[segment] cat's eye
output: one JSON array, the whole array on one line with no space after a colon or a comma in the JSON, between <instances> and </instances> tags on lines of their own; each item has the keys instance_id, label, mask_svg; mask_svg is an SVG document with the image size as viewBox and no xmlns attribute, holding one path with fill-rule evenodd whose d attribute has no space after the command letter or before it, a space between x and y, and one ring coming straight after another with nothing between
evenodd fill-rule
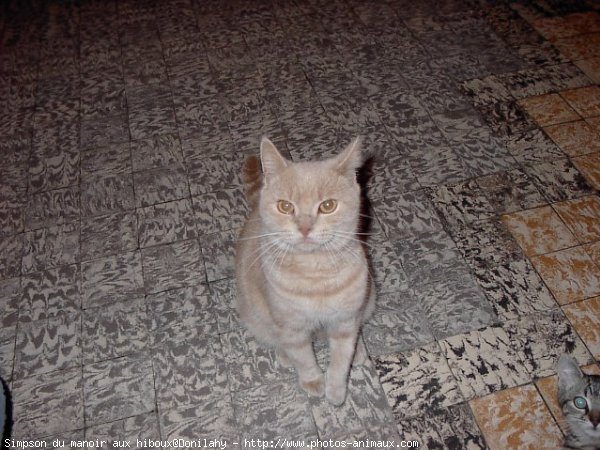
<instances>
[{"instance_id":1,"label":"cat's eye","mask_svg":"<svg viewBox=\"0 0 600 450\"><path fill-rule=\"evenodd\" d=\"M319 212L326 214L328 214L332 213L336 210L337 206L337 201L333 199L329 199L324 201L319 205Z\"/></svg>"},{"instance_id":2,"label":"cat's eye","mask_svg":"<svg viewBox=\"0 0 600 450\"><path fill-rule=\"evenodd\" d=\"M288 201L284 200L279 200L277 203L277 207L278 211L284 214L291 215L294 211L294 207L292 203Z\"/></svg>"},{"instance_id":3,"label":"cat's eye","mask_svg":"<svg viewBox=\"0 0 600 450\"><path fill-rule=\"evenodd\" d=\"M576 408L581 409L585 409L587 405L587 402L585 398L583 397L578 396L574 398L573 402Z\"/></svg>"}]
</instances>

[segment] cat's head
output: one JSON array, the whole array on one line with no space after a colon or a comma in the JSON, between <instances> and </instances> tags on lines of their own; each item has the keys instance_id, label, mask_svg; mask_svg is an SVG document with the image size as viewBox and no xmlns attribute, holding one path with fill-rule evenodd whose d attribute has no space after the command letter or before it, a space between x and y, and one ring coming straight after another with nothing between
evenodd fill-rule
<instances>
[{"instance_id":1,"label":"cat's head","mask_svg":"<svg viewBox=\"0 0 600 450\"><path fill-rule=\"evenodd\" d=\"M321 161L303 162L292 162L284 158L270 140L262 138L260 152L263 173L263 184L260 195L259 209L262 222L266 233L273 233L271 241L283 248L293 249L298 252L331 251L339 249L354 239L358 224L360 209L360 189L356 179L356 170L361 164L360 138L356 138L338 156Z\"/></svg>"},{"instance_id":2,"label":"cat's head","mask_svg":"<svg viewBox=\"0 0 600 450\"><path fill-rule=\"evenodd\" d=\"M558 367L558 386L559 402L566 420L569 426L569 430L572 438L581 445L592 443L600 443L600 376L594 375L587 375L582 372L573 358L567 355L562 355L559 360Z\"/></svg>"}]
</instances>

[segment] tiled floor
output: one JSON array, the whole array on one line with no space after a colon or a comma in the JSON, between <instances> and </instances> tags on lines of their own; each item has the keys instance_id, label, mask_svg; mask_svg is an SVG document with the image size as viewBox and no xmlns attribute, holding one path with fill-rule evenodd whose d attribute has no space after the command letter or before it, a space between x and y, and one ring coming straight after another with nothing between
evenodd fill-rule
<instances>
[{"instance_id":1,"label":"tiled floor","mask_svg":"<svg viewBox=\"0 0 600 450\"><path fill-rule=\"evenodd\" d=\"M600 15L597 1L363 0L81 0L77 2L18 0L1 3L0 28L0 374L10 382L14 399L14 438L228 439L230 446L244 438L418 439L424 448L556 448L562 440L561 417L555 403L556 356L566 351L593 371L600 360L600 144ZM297 389L294 373L279 366L272 351L259 346L240 326L233 307L232 258L236 235L247 211L240 184L240 169L245 155L255 152L264 133L294 160L330 155L359 133L374 160L368 187L371 223L370 251L379 294L377 311L363 329L371 360L351 372L348 401L338 409ZM319 361L326 363L327 350L318 348Z\"/></svg>"}]
</instances>

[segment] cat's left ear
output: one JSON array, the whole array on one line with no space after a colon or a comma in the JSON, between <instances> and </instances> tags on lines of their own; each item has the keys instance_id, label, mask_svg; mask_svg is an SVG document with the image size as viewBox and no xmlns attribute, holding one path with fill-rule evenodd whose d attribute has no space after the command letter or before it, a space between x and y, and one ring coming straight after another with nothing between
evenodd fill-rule
<instances>
[{"instance_id":1,"label":"cat's left ear","mask_svg":"<svg viewBox=\"0 0 600 450\"><path fill-rule=\"evenodd\" d=\"M583 378L583 374L578 365L576 361L570 356L566 354L562 354L559 360L557 369L559 381L559 386L565 388L573 385L579 381Z\"/></svg>"},{"instance_id":2,"label":"cat's left ear","mask_svg":"<svg viewBox=\"0 0 600 450\"><path fill-rule=\"evenodd\" d=\"M337 170L354 180L356 176L356 171L362 164L362 155L361 151L362 141L361 136L357 136L335 159L335 165Z\"/></svg>"}]
</instances>

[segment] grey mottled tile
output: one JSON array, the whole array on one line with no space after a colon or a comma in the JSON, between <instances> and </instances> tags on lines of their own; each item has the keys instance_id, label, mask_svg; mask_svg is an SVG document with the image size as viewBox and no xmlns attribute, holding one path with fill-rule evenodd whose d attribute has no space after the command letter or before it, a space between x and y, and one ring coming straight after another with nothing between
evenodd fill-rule
<instances>
[{"instance_id":1,"label":"grey mottled tile","mask_svg":"<svg viewBox=\"0 0 600 450\"><path fill-rule=\"evenodd\" d=\"M15 380L12 387L12 391L14 406L13 416L15 419L12 437L18 439L28 438L66 433L72 430L82 429L84 425L82 377L81 367L67 370L53 372Z\"/></svg>"},{"instance_id":2,"label":"grey mottled tile","mask_svg":"<svg viewBox=\"0 0 600 450\"><path fill-rule=\"evenodd\" d=\"M104 147L113 144L126 142L129 138L129 132L127 122L127 118L122 115L113 115L81 120L81 132L80 139L81 150L86 150L98 147Z\"/></svg>"},{"instance_id":3,"label":"grey mottled tile","mask_svg":"<svg viewBox=\"0 0 600 450\"><path fill-rule=\"evenodd\" d=\"M169 166L183 163L183 155L180 141L177 134L166 134L164 135L156 135L149 139L135 140L131 142L131 158L134 171L138 171Z\"/></svg>"},{"instance_id":4,"label":"grey mottled tile","mask_svg":"<svg viewBox=\"0 0 600 450\"><path fill-rule=\"evenodd\" d=\"M7 381L11 381L13 376L13 370L16 335L16 326L13 325L9 326L7 325L0 328L0 376L4 378Z\"/></svg>"},{"instance_id":5,"label":"grey mottled tile","mask_svg":"<svg viewBox=\"0 0 600 450\"><path fill-rule=\"evenodd\" d=\"M186 160L190 186L192 196L195 196L210 192L233 188L239 188L243 185L241 178L244 158L242 156L233 154L234 155L223 155L207 156L200 159Z\"/></svg>"},{"instance_id":6,"label":"grey mottled tile","mask_svg":"<svg viewBox=\"0 0 600 450\"><path fill-rule=\"evenodd\" d=\"M131 164L131 155L129 143L119 143L101 147L92 148L81 153L81 177L83 183L91 183L105 176L131 174L132 165Z\"/></svg>"},{"instance_id":7,"label":"grey mottled tile","mask_svg":"<svg viewBox=\"0 0 600 450\"><path fill-rule=\"evenodd\" d=\"M8 187L0 187L0 190L3 200L0 204L0 237L9 236L22 232L24 228L26 208L26 201L25 190ZM0 179L2 175L0 171Z\"/></svg>"},{"instance_id":8,"label":"grey mottled tile","mask_svg":"<svg viewBox=\"0 0 600 450\"><path fill-rule=\"evenodd\" d=\"M70 188L59 189L46 192L37 193L30 196L25 211L25 226L27 230L42 228L78 220L80 215L80 193L78 187L68 187Z\"/></svg>"},{"instance_id":9,"label":"grey mottled tile","mask_svg":"<svg viewBox=\"0 0 600 450\"><path fill-rule=\"evenodd\" d=\"M198 230L200 234L207 234L241 228L244 223L248 213L248 209L243 190L236 188L204 194L196 197L192 198Z\"/></svg>"},{"instance_id":10,"label":"grey mottled tile","mask_svg":"<svg viewBox=\"0 0 600 450\"><path fill-rule=\"evenodd\" d=\"M95 307L104 306L110 303L140 297L143 293L142 260L139 252L130 252L119 255L105 257L85 262L81 266L82 280L81 284L82 292L82 304L84 309Z\"/></svg>"},{"instance_id":11,"label":"grey mottled tile","mask_svg":"<svg viewBox=\"0 0 600 450\"><path fill-rule=\"evenodd\" d=\"M80 179L80 154L79 149L59 148L47 148L42 151L39 150L32 152L29 162L29 176L28 180L30 192L36 192L45 191L62 188L78 184Z\"/></svg>"},{"instance_id":12,"label":"grey mottled tile","mask_svg":"<svg viewBox=\"0 0 600 450\"><path fill-rule=\"evenodd\" d=\"M144 440L158 441L160 438L157 412L148 413L122 419L107 423L89 426L85 431L85 440L103 440L107 441L107 446L116 446L125 441L130 441L130 448L139 449L145 448L143 444ZM142 445L137 446L138 439Z\"/></svg>"},{"instance_id":13,"label":"grey mottled tile","mask_svg":"<svg viewBox=\"0 0 600 450\"><path fill-rule=\"evenodd\" d=\"M24 250L25 234L18 234L11 236L0 238L0 278L3 279L15 277L21 275L21 262Z\"/></svg>"},{"instance_id":14,"label":"grey mottled tile","mask_svg":"<svg viewBox=\"0 0 600 450\"><path fill-rule=\"evenodd\" d=\"M377 371L384 391L394 414L398 421L457 404L464 401L457 384L436 342L422 347L400 353L375 357L374 362Z\"/></svg>"},{"instance_id":15,"label":"grey mottled tile","mask_svg":"<svg viewBox=\"0 0 600 450\"><path fill-rule=\"evenodd\" d=\"M198 284L205 280L205 272L200 247L196 240L188 240L143 249L142 254L144 269L144 285L147 293L153 293Z\"/></svg>"},{"instance_id":16,"label":"grey mottled tile","mask_svg":"<svg viewBox=\"0 0 600 450\"><path fill-rule=\"evenodd\" d=\"M529 374L518 355L507 333L501 327L488 327L483 329L450 337L440 341L441 348L456 379L463 396L468 400L529 382L530 378Z\"/></svg>"},{"instance_id":17,"label":"grey mottled tile","mask_svg":"<svg viewBox=\"0 0 600 450\"><path fill-rule=\"evenodd\" d=\"M567 159L557 159L552 161L524 166L525 173L529 176L533 183L542 193L549 202L554 202L561 201L578 197L592 193L593 189L588 183L576 167Z\"/></svg>"},{"instance_id":18,"label":"grey mottled tile","mask_svg":"<svg viewBox=\"0 0 600 450\"><path fill-rule=\"evenodd\" d=\"M129 172L117 175L101 176L93 181L82 184L81 191L82 217L100 215L118 212L133 209L135 205L134 199L133 178Z\"/></svg>"},{"instance_id":19,"label":"grey mottled tile","mask_svg":"<svg viewBox=\"0 0 600 450\"><path fill-rule=\"evenodd\" d=\"M152 363L148 355L141 353L87 365L83 366L83 387L86 425L99 424L138 415L152 411L155 405L155 400Z\"/></svg>"},{"instance_id":20,"label":"grey mottled tile","mask_svg":"<svg viewBox=\"0 0 600 450\"><path fill-rule=\"evenodd\" d=\"M502 214L514 212L539 206L546 203L546 201L538 189L533 184L525 172L520 168L516 168L505 172L501 172L476 179L476 182L483 192L497 213Z\"/></svg>"},{"instance_id":21,"label":"grey mottled tile","mask_svg":"<svg viewBox=\"0 0 600 450\"><path fill-rule=\"evenodd\" d=\"M171 90L167 85L153 85L127 88L128 113L129 125L131 137L133 140L150 138L155 135L162 135L176 132L177 128L173 106L173 102Z\"/></svg>"},{"instance_id":22,"label":"grey mottled tile","mask_svg":"<svg viewBox=\"0 0 600 450\"><path fill-rule=\"evenodd\" d=\"M139 230L139 244L141 248L196 238L198 235L192 204L188 199L182 199L174 201L155 205L137 209L137 215Z\"/></svg>"},{"instance_id":23,"label":"grey mottled tile","mask_svg":"<svg viewBox=\"0 0 600 450\"><path fill-rule=\"evenodd\" d=\"M368 243L368 252L371 259L372 273L378 292L382 293L400 290L407 287L408 280L401 264L401 250L398 245L386 238L380 228L373 231L373 235L369 236Z\"/></svg>"},{"instance_id":24,"label":"grey mottled tile","mask_svg":"<svg viewBox=\"0 0 600 450\"><path fill-rule=\"evenodd\" d=\"M317 431L311 417L308 396L298 388L295 384L287 382L276 382L242 391L233 394L233 401L243 438L276 439L280 438L301 439L316 439Z\"/></svg>"},{"instance_id":25,"label":"grey mottled tile","mask_svg":"<svg viewBox=\"0 0 600 450\"><path fill-rule=\"evenodd\" d=\"M136 204L138 208L181 199L190 196L190 191L188 185L186 170L180 165L175 165L171 166L137 172L136 171L133 175Z\"/></svg>"},{"instance_id":26,"label":"grey mottled tile","mask_svg":"<svg viewBox=\"0 0 600 450\"><path fill-rule=\"evenodd\" d=\"M81 308L80 268L77 264L73 264L45 270L23 276L21 282L22 297L19 308L19 322L23 324L28 322L51 318L64 314L73 314L79 312Z\"/></svg>"},{"instance_id":27,"label":"grey mottled tile","mask_svg":"<svg viewBox=\"0 0 600 450\"><path fill-rule=\"evenodd\" d=\"M17 323L21 301L22 291L20 278L12 278L0 281L0 328L15 326Z\"/></svg>"},{"instance_id":28,"label":"grey mottled tile","mask_svg":"<svg viewBox=\"0 0 600 450\"><path fill-rule=\"evenodd\" d=\"M234 279L224 279L209 284L214 312L217 322L218 332L222 334L226 332L232 331L240 326L240 323L235 304L237 296L237 287Z\"/></svg>"},{"instance_id":29,"label":"grey mottled tile","mask_svg":"<svg viewBox=\"0 0 600 450\"><path fill-rule=\"evenodd\" d=\"M417 285L421 286L432 283L464 276L469 274L469 267L465 262L461 255L454 249L443 249L425 253L417 252L403 252L401 259L404 269L408 277L410 285Z\"/></svg>"},{"instance_id":30,"label":"grey mottled tile","mask_svg":"<svg viewBox=\"0 0 600 450\"><path fill-rule=\"evenodd\" d=\"M81 316L79 312L64 314L53 317L32 322L20 324L17 332L14 373L16 379L69 368L81 366Z\"/></svg>"},{"instance_id":31,"label":"grey mottled tile","mask_svg":"<svg viewBox=\"0 0 600 450\"><path fill-rule=\"evenodd\" d=\"M475 181L471 180L457 184L440 187L432 193L431 198L432 203L446 223L452 226L468 223L492 217L495 211L484 194Z\"/></svg>"},{"instance_id":32,"label":"grey mottled tile","mask_svg":"<svg viewBox=\"0 0 600 450\"><path fill-rule=\"evenodd\" d=\"M145 350L148 344L150 323L146 310L144 297L126 300L95 308L88 308L83 312L82 325L83 364L89 364L99 361L116 358Z\"/></svg>"},{"instance_id":33,"label":"grey mottled tile","mask_svg":"<svg viewBox=\"0 0 600 450\"><path fill-rule=\"evenodd\" d=\"M135 250L138 246L137 227L137 219L133 212L124 212L105 216L89 217L83 218L81 222L81 260L84 261L98 258L114 254Z\"/></svg>"},{"instance_id":34,"label":"grey mottled tile","mask_svg":"<svg viewBox=\"0 0 600 450\"><path fill-rule=\"evenodd\" d=\"M207 281L211 282L226 278L234 277L234 264L235 246L239 230L229 230L205 235L200 238L200 244L206 272Z\"/></svg>"},{"instance_id":35,"label":"grey mottled tile","mask_svg":"<svg viewBox=\"0 0 600 450\"><path fill-rule=\"evenodd\" d=\"M565 154L542 130L536 129L511 135L504 138L504 142L506 147L513 157L520 163L524 164L531 163L535 163L554 160L564 158Z\"/></svg>"},{"instance_id":36,"label":"grey mottled tile","mask_svg":"<svg viewBox=\"0 0 600 450\"><path fill-rule=\"evenodd\" d=\"M78 262L80 257L80 251L79 247L80 239L80 227L79 223L71 223L69 224L59 225L27 232L25 235L23 256L22 263L22 273L28 273L35 272L45 269Z\"/></svg>"}]
</instances>

